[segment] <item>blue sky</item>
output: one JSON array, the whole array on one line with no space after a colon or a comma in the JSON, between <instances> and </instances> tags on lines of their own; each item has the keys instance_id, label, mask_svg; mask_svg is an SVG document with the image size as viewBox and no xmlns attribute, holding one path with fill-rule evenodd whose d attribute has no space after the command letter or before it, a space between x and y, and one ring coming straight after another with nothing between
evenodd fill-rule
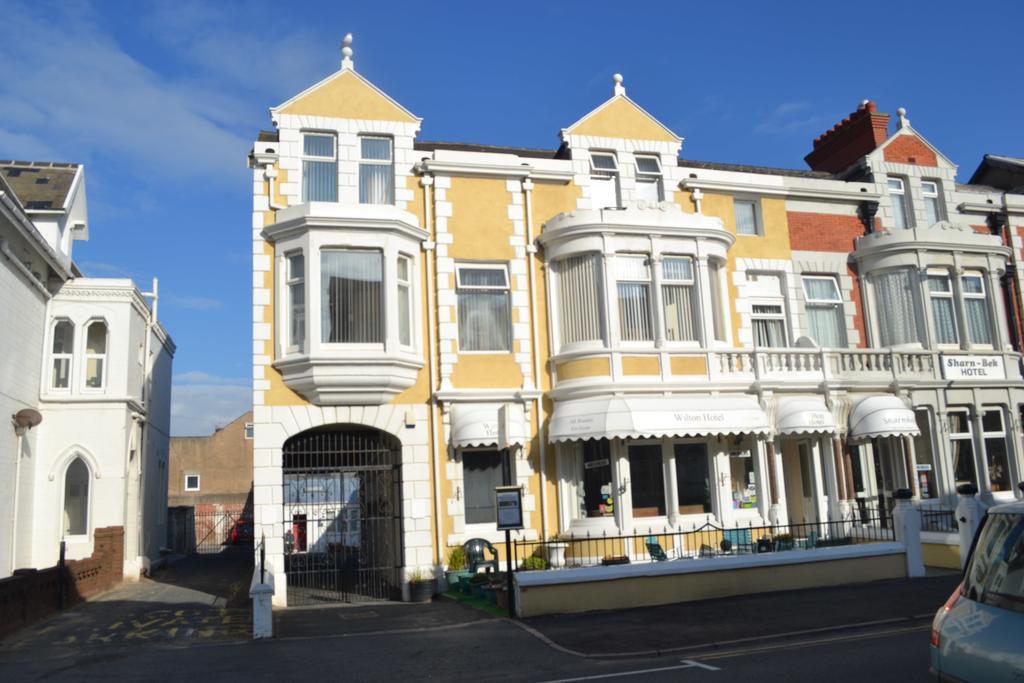
<instances>
[{"instance_id":1,"label":"blue sky","mask_svg":"<svg viewBox=\"0 0 1024 683\"><path fill-rule=\"evenodd\" d=\"M160 277L161 317L177 343L171 430L176 434L205 434L246 410L250 399L250 265L251 177L244 160L258 129L271 127L266 110L331 73L338 66L340 37L353 31L356 69L424 119L421 139L554 148L558 132L611 95L611 73L622 72L629 95L683 137L684 158L801 168L813 139L869 97L890 114L903 105L915 127L961 166L960 179L966 181L985 152L1024 156L1019 40L1024 14L1021 3L761 2L402 3L323 2L288 5L277 2L0 2L0 157L86 163L91 225L91 241L76 245L75 259L88 276L131 276L145 290L152 276Z\"/></svg>"}]
</instances>

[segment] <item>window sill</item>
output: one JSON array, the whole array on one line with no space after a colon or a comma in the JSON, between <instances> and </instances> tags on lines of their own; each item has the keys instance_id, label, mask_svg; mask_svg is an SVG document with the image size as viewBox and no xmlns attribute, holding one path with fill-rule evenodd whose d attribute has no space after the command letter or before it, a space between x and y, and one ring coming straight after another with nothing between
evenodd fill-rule
<instances>
[{"instance_id":1,"label":"window sill","mask_svg":"<svg viewBox=\"0 0 1024 683\"><path fill-rule=\"evenodd\" d=\"M364 351L353 353L321 353L314 355L293 355L278 360L272 365L282 374L285 384L314 404L323 405L380 405L388 402L395 396L413 385L424 363L422 357L409 353L388 354L382 351Z\"/></svg>"}]
</instances>

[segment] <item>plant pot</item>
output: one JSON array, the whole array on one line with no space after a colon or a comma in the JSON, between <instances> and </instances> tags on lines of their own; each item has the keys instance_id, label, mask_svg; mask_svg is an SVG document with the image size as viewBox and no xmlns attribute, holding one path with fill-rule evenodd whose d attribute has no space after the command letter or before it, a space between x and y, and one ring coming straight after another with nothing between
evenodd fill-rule
<instances>
[{"instance_id":1,"label":"plant pot","mask_svg":"<svg viewBox=\"0 0 1024 683\"><path fill-rule=\"evenodd\" d=\"M456 570L454 571L446 571L445 574L446 583L449 590L459 590L459 584L461 576L465 576L467 577L471 575L467 570Z\"/></svg>"},{"instance_id":2,"label":"plant pot","mask_svg":"<svg viewBox=\"0 0 1024 683\"><path fill-rule=\"evenodd\" d=\"M567 542L550 542L545 545L547 553L548 566L555 569L562 568L566 565L565 557L565 553L568 546Z\"/></svg>"},{"instance_id":3,"label":"plant pot","mask_svg":"<svg viewBox=\"0 0 1024 683\"><path fill-rule=\"evenodd\" d=\"M505 586L501 586L494 589L496 606L501 609L506 610L508 609L508 593Z\"/></svg>"},{"instance_id":4,"label":"plant pot","mask_svg":"<svg viewBox=\"0 0 1024 683\"><path fill-rule=\"evenodd\" d=\"M410 602L423 603L431 602L434 592L435 584L433 580L428 580L424 581L415 581L409 583Z\"/></svg>"},{"instance_id":5,"label":"plant pot","mask_svg":"<svg viewBox=\"0 0 1024 683\"><path fill-rule=\"evenodd\" d=\"M471 574L467 574L465 575L461 575L458 580L458 590L462 593L468 595L472 593L470 581Z\"/></svg>"},{"instance_id":6,"label":"plant pot","mask_svg":"<svg viewBox=\"0 0 1024 683\"><path fill-rule=\"evenodd\" d=\"M485 585L482 590L483 590L484 598L492 604L496 604L496 593L494 588L488 585Z\"/></svg>"}]
</instances>

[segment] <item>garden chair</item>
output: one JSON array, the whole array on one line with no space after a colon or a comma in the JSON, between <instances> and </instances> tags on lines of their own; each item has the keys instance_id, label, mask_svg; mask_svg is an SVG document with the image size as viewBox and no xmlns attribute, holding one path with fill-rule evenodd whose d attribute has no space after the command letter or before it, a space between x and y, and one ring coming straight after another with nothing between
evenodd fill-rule
<instances>
[{"instance_id":1,"label":"garden chair","mask_svg":"<svg viewBox=\"0 0 1024 683\"><path fill-rule=\"evenodd\" d=\"M645 540L646 546L649 554L652 559L659 562L668 560L668 557L658 541L654 536L648 536Z\"/></svg>"},{"instance_id":2,"label":"garden chair","mask_svg":"<svg viewBox=\"0 0 1024 683\"><path fill-rule=\"evenodd\" d=\"M818 532L813 530L809 532L804 544L804 549L812 549L816 547L818 543Z\"/></svg>"},{"instance_id":3,"label":"garden chair","mask_svg":"<svg viewBox=\"0 0 1024 683\"><path fill-rule=\"evenodd\" d=\"M464 543L463 547L465 555L466 567L470 572L475 573L482 567L486 570L490 568L497 573L498 569L498 555L497 551L491 543L485 539L473 538ZM485 551L490 554L492 559L487 558Z\"/></svg>"}]
</instances>

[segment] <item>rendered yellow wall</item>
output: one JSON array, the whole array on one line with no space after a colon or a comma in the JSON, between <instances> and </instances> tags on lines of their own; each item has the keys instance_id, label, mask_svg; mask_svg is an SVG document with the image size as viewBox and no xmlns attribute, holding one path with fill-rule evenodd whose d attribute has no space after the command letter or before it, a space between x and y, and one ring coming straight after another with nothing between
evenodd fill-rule
<instances>
[{"instance_id":1,"label":"rendered yellow wall","mask_svg":"<svg viewBox=\"0 0 1024 683\"><path fill-rule=\"evenodd\" d=\"M644 375L660 375L660 358L657 356L622 356L621 361L623 375L631 376Z\"/></svg>"},{"instance_id":2,"label":"rendered yellow wall","mask_svg":"<svg viewBox=\"0 0 1024 683\"><path fill-rule=\"evenodd\" d=\"M923 562L925 566L943 568L957 570L961 569L959 545L949 545L937 543L922 543L922 552Z\"/></svg>"},{"instance_id":3,"label":"rendered yellow wall","mask_svg":"<svg viewBox=\"0 0 1024 683\"><path fill-rule=\"evenodd\" d=\"M671 356L670 360L671 374L685 376L689 375L707 375L708 370L706 357L702 356Z\"/></svg>"},{"instance_id":4,"label":"rendered yellow wall","mask_svg":"<svg viewBox=\"0 0 1024 683\"><path fill-rule=\"evenodd\" d=\"M280 110L282 114L293 114L352 119L414 122L418 120L398 106L352 71L344 71L327 80L317 87Z\"/></svg>"},{"instance_id":5,"label":"rendered yellow wall","mask_svg":"<svg viewBox=\"0 0 1024 683\"><path fill-rule=\"evenodd\" d=\"M668 576L653 576L523 588L520 592L520 616L526 617L667 604L741 595L846 584L906 577L905 562L902 553L872 557L813 562L782 566L711 571Z\"/></svg>"},{"instance_id":6,"label":"rendered yellow wall","mask_svg":"<svg viewBox=\"0 0 1024 683\"><path fill-rule=\"evenodd\" d=\"M569 361L555 365L558 378L563 381L592 377L610 376L611 372L608 356L586 358Z\"/></svg>"},{"instance_id":7,"label":"rendered yellow wall","mask_svg":"<svg viewBox=\"0 0 1024 683\"><path fill-rule=\"evenodd\" d=\"M596 109L577 124L568 130L569 134L674 142L678 141L678 137L629 100L622 97L615 97Z\"/></svg>"}]
</instances>

